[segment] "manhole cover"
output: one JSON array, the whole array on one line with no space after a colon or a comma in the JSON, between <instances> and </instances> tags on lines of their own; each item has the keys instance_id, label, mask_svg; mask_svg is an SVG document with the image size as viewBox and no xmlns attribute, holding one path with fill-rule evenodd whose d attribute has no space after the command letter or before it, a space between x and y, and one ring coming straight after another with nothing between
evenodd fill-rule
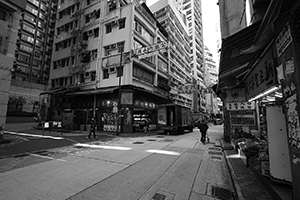
<instances>
[{"instance_id":1,"label":"manhole cover","mask_svg":"<svg viewBox=\"0 0 300 200\"><path fill-rule=\"evenodd\" d=\"M233 200L233 196L231 191L227 189L215 186L212 186L212 196L216 197L223 200Z\"/></svg>"},{"instance_id":2,"label":"manhole cover","mask_svg":"<svg viewBox=\"0 0 300 200\"><path fill-rule=\"evenodd\" d=\"M211 159L215 159L220 160L223 158L216 156L211 156Z\"/></svg>"},{"instance_id":3,"label":"manhole cover","mask_svg":"<svg viewBox=\"0 0 300 200\"><path fill-rule=\"evenodd\" d=\"M144 142L134 142L131 144L144 144Z\"/></svg>"},{"instance_id":4,"label":"manhole cover","mask_svg":"<svg viewBox=\"0 0 300 200\"><path fill-rule=\"evenodd\" d=\"M146 141L158 141L155 139L149 139Z\"/></svg>"},{"instance_id":5,"label":"manhole cover","mask_svg":"<svg viewBox=\"0 0 300 200\"><path fill-rule=\"evenodd\" d=\"M152 198L152 200L163 200L167 197L166 196L162 194L156 193Z\"/></svg>"},{"instance_id":6,"label":"manhole cover","mask_svg":"<svg viewBox=\"0 0 300 200\"><path fill-rule=\"evenodd\" d=\"M222 152L220 152L208 151L208 154L217 155L222 155Z\"/></svg>"}]
</instances>

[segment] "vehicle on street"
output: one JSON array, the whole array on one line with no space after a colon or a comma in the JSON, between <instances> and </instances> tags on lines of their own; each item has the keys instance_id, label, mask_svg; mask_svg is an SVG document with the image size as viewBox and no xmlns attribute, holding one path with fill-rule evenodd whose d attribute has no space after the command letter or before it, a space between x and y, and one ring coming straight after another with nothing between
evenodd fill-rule
<instances>
[{"instance_id":1,"label":"vehicle on street","mask_svg":"<svg viewBox=\"0 0 300 200\"><path fill-rule=\"evenodd\" d=\"M213 120L213 124L215 125L219 125L223 124L223 120L221 118L217 118Z\"/></svg>"},{"instance_id":2,"label":"vehicle on street","mask_svg":"<svg viewBox=\"0 0 300 200\"><path fill-rule=\"evenodd\" d=\"M182 134L187 130L192 133L194 126L193 118L191 116L191 109L180 105L172 104L164 104L158 106L158 128L162 130L164 130L165 133L170 134Z\"/></svg>"}]
</instances>

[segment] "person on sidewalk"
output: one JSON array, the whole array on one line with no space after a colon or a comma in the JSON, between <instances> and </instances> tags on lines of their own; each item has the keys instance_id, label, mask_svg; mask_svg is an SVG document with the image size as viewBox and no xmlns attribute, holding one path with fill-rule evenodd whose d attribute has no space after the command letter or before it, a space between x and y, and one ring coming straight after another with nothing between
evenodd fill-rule
<instances>
[{"instance_id":1,"label":"person on sidewalk","mask_svg":"<svg viewBox=\"0 0 300 200\"><path fill-rule=\"evenodd\" d=\"M91 122L90 133L89 131L88 139L90 139L93 132L93 137L96 138L95 129L96 131L97 124L95 119L93 118L92 118Z\"/></svg>"},{"instance_id":2,"label":"person on sidewalk","mask_svg":"<svg viewBox=\"0 0 300 200\"><path fill-rule=\"evenodd\" d=\"M144 133L149 133L149 121L150 120L146 119L145 120Z\"/></svg>"},{"instance_id":3,"label":"person on sidewalk","mask_svg":"<svg viewBox=\"0 0 300 200\"><path fill-rule=\"evenodd\" d=\"M200 141L204 144L205 144L207 131L209 128L209 127L205 121L206 120L201 120L198 126L199 129L201 134L200 136L200 140L199 143Z\"/></svg>"}]
</instances>

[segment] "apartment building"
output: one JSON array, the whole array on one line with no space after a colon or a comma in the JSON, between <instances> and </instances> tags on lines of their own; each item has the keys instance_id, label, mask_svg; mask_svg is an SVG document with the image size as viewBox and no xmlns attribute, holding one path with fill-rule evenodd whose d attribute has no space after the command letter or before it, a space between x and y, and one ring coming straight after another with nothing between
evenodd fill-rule
<instances>
[{"instance_id":1,"label":"apartment building","mask_svg":"<svg viewBox=\"0 0 300 200\"><path fill-rule=\"evenodd\" d=\"M55 16L57 5L55 0L50 1L44 0L27 0L25 3L25 8L19 15L20 19L17 34L16 49L14 53L15 58L14 60L14 64L19 69L13 74L10 89L10 97L18 98L24 101L18 111L37 112L40 104L40 107L42 102L39 96L40 93L47 90L49 78L50 66L55 24ZM10 111L14 111L15 107L14 103L10 101L8 106ZM37 108L35 111L33 107Z\"/></svg>"},{"instance_id":2,"label":"apartment building","mask_svg":"<svg viewBox=\"0 0 300 200\"><path fill-rule=\"evenodd\" d=\"M202 20L202 9L201 0L176 0L175 2L176 8L186 15L188 30L190 50L190 55L191 59L190 64L192 69L192 73L195 80L194 81L197 85L197 90L194 91L193 98L193 110L196 111L205 110L206 105L205 96L203 92L207 86L205 84L205 76L204 53L203 31Z\"/></svg>"},{"instance_id":3,"label":"apartment building","mask_svg":"<svg viewBox=\"0 0 300 200\"><path fill-rule=\"evenodd\" d=\"M96 118L99 130L116 131L118 123L122 132L142 131L142 127L145 120L150 120L150 129L156 129L157 117L156 106L163 103L169 103L169 76L167 42L168 35L156 20L145 3L141 3L137 1L113 0L106 1L94 0L73 0L69 1L59 0L55 31L54 45L51 66L50 80L51 86L50 91L40 94L44 96L50 95L50 101L48 113L48 119L62 121L65 126L71 129L78 129L85 130L88 126L92 117Z\"/></svg>"},{"instance_id":4,"label":"apartment building","mask_svg":"<svg viewBox=\"0 0 300 200\"><path fill-rule=\"evenodd\" d=\"M190 48L190 40L189 36L187 20L186 15L177 8L175 3L171 0L160 0L150 6L151 11L153 12L155 17L166 30L167 30L169 37L168 39L170 44L170 71L171 89L170 94L174 102L174 103L186 106L187 107L193 108L193 94L192 89L188 89L182 93L179 91L184 85L185 89L187 84L193 87L194 82L193 75L193 69L191 65Z\"/></svg>"},{"instance_id":5,"label":"apartment building","mask_svg":"<svg viewBox=\"0 0 300 200\"><path fill-rule=\"evenodd\" d=\"M10 87L11 81L11 76L15 73L14 63L14 59L16 46L18 26L20 18L21 11L25 9L26 2L25 0L21 1L4 0L0 0L0 127L4 126L6 122L7 105L9 100Z\"/></svg>"}]
</instances>

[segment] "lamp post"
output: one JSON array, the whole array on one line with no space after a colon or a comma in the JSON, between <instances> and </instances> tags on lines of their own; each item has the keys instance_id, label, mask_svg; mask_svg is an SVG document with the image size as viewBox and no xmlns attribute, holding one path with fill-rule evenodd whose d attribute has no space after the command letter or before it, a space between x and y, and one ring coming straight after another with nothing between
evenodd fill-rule
<instances>
[{"instance_id":1,"label":"lamp post","mask_svg":"<svg viewBox=\"0 0 300 200\"><path fill-rule=\"evenodd\" d=\"M122 49L120 56L120 63L118 73L119 77L118 92L118 102L117 109L118 107L117 114L117 122L116 135L119 136L119 132L120 132L119 128L120 122L120 111L121 105L120 107L121 99L121 71L122 63L123 51ZM122 74L123 76L123 73Z\"/></svg>"}]
</instances>

